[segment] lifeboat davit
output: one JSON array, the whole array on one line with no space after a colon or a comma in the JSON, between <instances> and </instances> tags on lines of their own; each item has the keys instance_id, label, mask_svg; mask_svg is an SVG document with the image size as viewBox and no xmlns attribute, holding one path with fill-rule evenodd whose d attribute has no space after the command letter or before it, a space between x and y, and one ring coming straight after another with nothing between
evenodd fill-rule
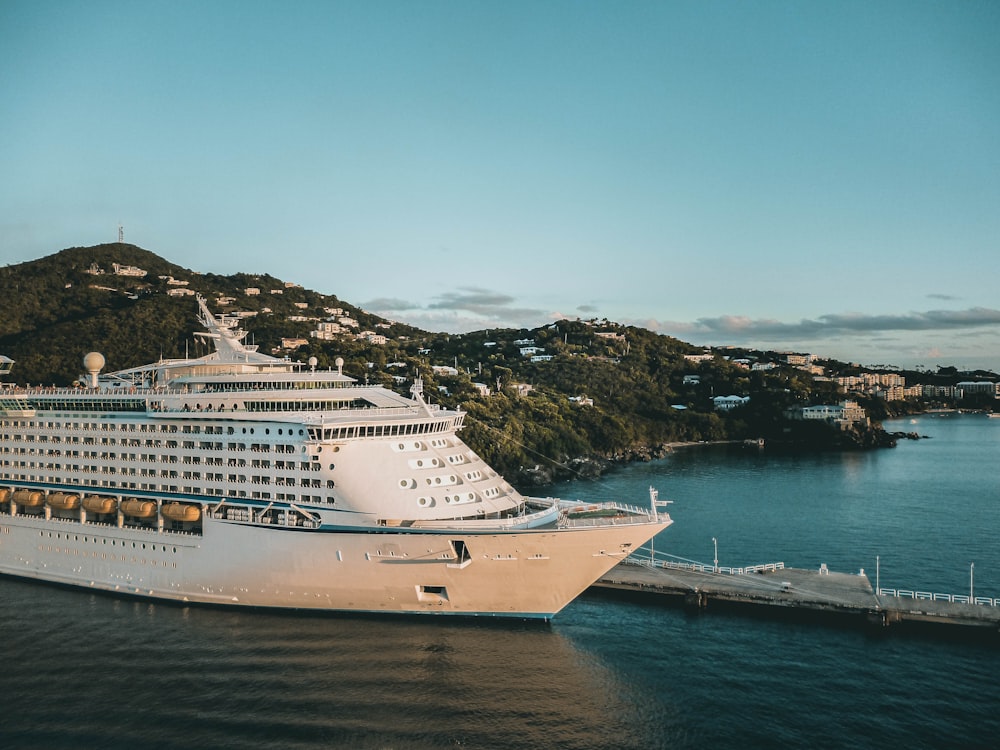
<instances>
[{"instance_id":1,"label":"lifeboat davit","mask_svg":"<svg viewBox=\"0 0 1000 750\"><path fill-rule=\"evenodd\" d=\"M84 509L89 512L97 514L103 514L112 513L117 510L117 504L114 498L98 496L88 496L83 499L82 504Z\"/></svg>"},{"instance_id":2,"label":"lifeboat davit","mask_svg":"<svg viewBox=\"0 0 1000 750\"><path fill-rule=\"evenodd\" d=\"M156 503L151 501L145 501L133 498L129 498L121 502L121 509L122 513L129 517L143 519L151 518L155 516L157 511Z\"/></svg>"},{"instance_id":3,"label":"lifeboat davit","mask_svg":"<svg viewBox=\"0 0 1000 750\"><path fill-rule=\"evenodd\" d=\"M199 520L201 516L201 510L199 506L190 504L173 502L163 505L161 509L161 515L165 518L172 521L187 522L194 522Z\"/></svg>"},{"instance_id":4,"label":"lifeboat davit","mask_svg":"<svg viewBox=\"0 0 1000 750\"><path fill-rule=\"evenodd\" d=\"M79 495L66 493L52 493L46 497L46 503L51 508L55 510L75 510L79 508L81 499Z\"/></svg>"},{"instance_id":5,"label":"lifeboat davit","mask_svg":"<svg viewBox=\"0 0 1000 750\"><path fill-rule=\"evenodd\" d=\"M42 492L34 490L16 490L12 497L13 502L22 507L41 507L44 503L44 496Z\"/></svg>"}]
</instances>

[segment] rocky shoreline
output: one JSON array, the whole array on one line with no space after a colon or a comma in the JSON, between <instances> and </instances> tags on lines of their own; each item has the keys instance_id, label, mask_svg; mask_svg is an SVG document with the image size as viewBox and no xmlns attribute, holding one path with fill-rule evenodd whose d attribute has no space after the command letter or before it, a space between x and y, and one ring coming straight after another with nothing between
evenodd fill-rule
<instances>
[{"instance_id":1,"label":"rocky shoreline","mask_svg":"<svg viewBox=\"0 0 1000 750\"><path fill-rule=\"evenodd\" d=\"M581 479L595 480L619 466L662 459L678 448L712 445L745 445L758 449L792 452L842 450L867 450L896 447L899 440L918 440L926 438L913 431L886 432L881 426L870 426L865 428L776 438L764 438L750 441L732 440L673 442L652 446L640 446L609 456L580 456L563 463L546 466L539 464L529 467L522 467L510 477L513 484L524 489L548 486L561 481Z\"/></svg>"}]
</instances>

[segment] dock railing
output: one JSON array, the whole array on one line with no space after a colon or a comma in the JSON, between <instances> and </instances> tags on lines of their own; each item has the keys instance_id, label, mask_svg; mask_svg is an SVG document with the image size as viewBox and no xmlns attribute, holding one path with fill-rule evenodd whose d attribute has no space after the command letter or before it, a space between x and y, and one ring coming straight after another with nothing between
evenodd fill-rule
<instances>
[{"instance_id":1,"label":"dock railing","mask_svg":"<svg viewBox=\"0 0 1000 750\"><path fill-rule=\"evenodd\" d=\"M640 549L624 560L624 564L641 566L656 569L666 569L681 570L732 575L738 575L757 574L785 569L785 562L777 562L740 567L722 566L715 566L694 561L678 560L654 559L646 549Z\"/></svg>"},{"instance_id":2,"label":"dock railing","mask_svg":"<svg viewBox=\"0 0 1000 750\"><path fill-rule=\"evenodd\" d=\"M957 603L958 604L970 604L986 606L1000 607L1000 598L995 598L956 594L936 593L904 589L880 588L876 591L878 596L902 598L908 598L916 600Z\"/></svg>"}]
</instances>

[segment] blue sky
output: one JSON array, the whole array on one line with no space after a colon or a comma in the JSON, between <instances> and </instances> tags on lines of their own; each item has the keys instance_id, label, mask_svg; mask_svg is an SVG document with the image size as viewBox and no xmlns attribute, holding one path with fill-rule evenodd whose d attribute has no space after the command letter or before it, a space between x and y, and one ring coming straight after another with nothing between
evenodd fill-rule
<instances>
[{"instance_id":1,"label":"blue sky","mask_svg":"<svg viewBox=\"0 0 1000 750\"><path fill-rule=\"evenodd\" d=\"M729 344L804 351L868 364L1000 366L1000 2L881 2L222 2L61 2L6 0L0 4L0 263L18 263L62 250L116 240L119 220L129 241L198 272L265 272L429 330L463 331L503 326L534 327L560 317L604 318L641 325L698 344Z\"/></svg>"}]
</instances>

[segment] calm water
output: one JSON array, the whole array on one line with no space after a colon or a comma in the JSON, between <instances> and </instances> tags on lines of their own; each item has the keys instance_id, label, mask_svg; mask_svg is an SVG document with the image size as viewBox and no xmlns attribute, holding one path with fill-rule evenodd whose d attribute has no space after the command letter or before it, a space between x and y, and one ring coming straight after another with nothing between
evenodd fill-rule
<instances>
[{"instance_id":1,"label":"calm water","mask_svg":"<svg viewBox=\"0 0 1000 750\"><path fill-rule=\"evenodd\" d=\"M859 747L992 747L1000 731L1000 647L897 636L881 637L854 630L714 614L691 616L677 610L584 597L547 625L282 615L165 606L0 579L0 747L546 748ZM862 567L873 577L878 554L882 585L966 593L973 561L977 594L1000 596L1000 483L995 472L1000 451L1000 420L952 415L893 425L933 437L890 450L861 454L783 457L708 447L679 451L663 461L629 467L597 483L560 486L558 493L585 499L611 496L640 503L651 483L672 500L675 524L656 540L656 550L710 563L716 537L722 566L774 561L853 572Z\"/></svg>"}]
</instances>

